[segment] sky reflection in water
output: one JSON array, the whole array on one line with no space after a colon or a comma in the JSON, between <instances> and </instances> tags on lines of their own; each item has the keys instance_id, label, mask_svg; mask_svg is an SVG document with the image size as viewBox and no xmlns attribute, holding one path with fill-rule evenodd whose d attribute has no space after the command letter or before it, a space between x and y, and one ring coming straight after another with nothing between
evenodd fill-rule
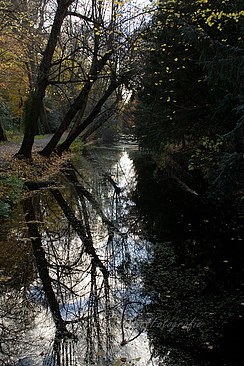
<instances>
[{"instance_id":1,"label":"sky reflection in water","mask_svg":"<svg viewBox=\"0 0 244 366\"><path fill-rule=\"evenodd\" d=\"M28 244L38 248L32 252L32 261L40 262L40 268L46 265L47 272L38 276L36 267L34 275L30 276L28 272L23 274L27 279L25 286L15 289L12 275L4 282L5 287L1 295L3 324L1 337L2 345L1 361L13 365L93 365L121 365L127 363L139 365L151 364L147 338L138 321L141 310L141 282L138 276L137 263L146 256L146 242L141 236L134 204L130 197L136 183L133 163L125 149L94 149L86 158L82 157L76 162L77 172L71 172L72 166L63 172L56 187L37 193L24 209L22 215L22 207L18 207L18 219L21 223L20 227L10 228L9 232L4 234L10 244L17 245L21 243L23 252ZM59 328L59 314L65 326ZM81 230L77 233L76 224L80 224ZM53 295L56 299L50 308ZM52 290L48 286L48 282L52 283ZM116 193L116 185L121 193ZM24 215L29 220L25 224ZM14 311L18 305L20 312ZM39 255L43 249L44 256Z\"/></svg>"}]
</instances>

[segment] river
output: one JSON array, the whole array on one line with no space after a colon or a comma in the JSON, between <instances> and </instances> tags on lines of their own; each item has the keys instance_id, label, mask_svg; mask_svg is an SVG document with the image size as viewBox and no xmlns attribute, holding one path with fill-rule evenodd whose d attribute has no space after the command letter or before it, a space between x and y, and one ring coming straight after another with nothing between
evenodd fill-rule
<instances>
[{"instance_id":1,"label":"river","mask_svg":"<svg viewBox=\"0 0 244 366\"><path fill-rule=\"evenodd\" d=\"M139 153L136 144L126 141L113 146L98 146L89 148L64 165L60 173L54 178L56 182L52 187L41 189L19 204L0 230L1 297L0 312L0 364L11 366L59 366L100 365L117 366L128 365L147 366L157 365L166 366L241 365L243 361L242 349L243 311L244 307L243 290L243 248L241 218L225 213L171 179L156 179L154 165L149 156Z\"/></svg>"}]
</instances>

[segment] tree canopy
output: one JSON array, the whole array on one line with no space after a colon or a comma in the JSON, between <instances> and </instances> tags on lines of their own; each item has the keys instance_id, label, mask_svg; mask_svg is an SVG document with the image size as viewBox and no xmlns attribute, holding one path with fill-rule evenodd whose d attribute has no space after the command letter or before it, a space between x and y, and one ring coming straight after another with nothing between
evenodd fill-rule
<instances>
[{"instance_id":1,"label":"tree canopy","mask_svg":"<svg viewBox=\"0 0 244 366\"><path fill-rule=\"evenodd\" d=\"M193 171L198 170L211 187L210 192L216 194L218 199L232 197L233 190L241 199L243 184L243 78L244 63L243 32L243 9L240 1L200 1L157 1L157 8L143 33L144 72L138 78L137 91L134 95L134 102L135 108L134 115L135 129L141 148L154 152L159 165L165 166L164 155L166 150L181 153L179 160L180 164Z\"/></svg>"}]
</instances>

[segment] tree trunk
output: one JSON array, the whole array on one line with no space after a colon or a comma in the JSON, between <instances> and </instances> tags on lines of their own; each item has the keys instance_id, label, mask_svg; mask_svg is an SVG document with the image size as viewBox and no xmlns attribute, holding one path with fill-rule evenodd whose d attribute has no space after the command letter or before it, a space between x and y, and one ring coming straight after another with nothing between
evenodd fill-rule
<instances>
[{"instance_id":1,"label":"tree trunk","mask_svg":"<svg viewBox=\"0 0 244 366\"><path fill-rule=\"evenodd\" d=\"M0 141L7 141L7 139L3 125L1 117L0 118Z\"/></svg>"},{"instance_id":2,"label":"tree trunk","mask_svg":"<svg viewBox=\"0 0 244 366\"><path fill-rule=\"evenodd\" d=\"M39 68L37 80L35 89L32 95L30 102L30 106L29 113L26 114L24 121L25 128L25 132L22 144L17 156L23 156L27 158L31 158L31 152L34 141L34 137L37 129L38 123L38 119L42 105L45 94L46 88L48 84L48 80L53 54L55 50L59 34L60 34L62 24L67 12L68 8L74 0L59 0L57 9L51 31L46 48L43 55Z\"/></svg>"},{"instance_id":3,"label":"tree trunk","mask_svg":"<svg viewBox=\"0 0 244 366\"><path fill-rule=\"evenodd\" d=\"M52 186L57 184L58 183L52 180L48 180L50 181L25 181L24 185L31 191L38 190L42 188L44 188Z\"/></svg>"},{"instance_id":4,"label":"tree trunk","mask_svg":"<svg viewBox=\"0 0 244 366\"><path fill-rule=\"evenodd\" d=\"M75 171L79 174L80 174L71 164L71 168L64 168L62 171L70 182L74 185L76 191L78 196L82 202L83 197L85 197L89 201L93 208L101 218L104 224L107 226L109 233L115 232L119 233L119 229L109 220L103 212L99 204L96 200L94 196L79 182L76 176ZM116 185L117 189L119 189L118 185L117 187Z\"/></svg>"},{"instance_id":5,"label":"tree trunk","mask_svg":"<svg viewBox=\"0 0 244 366\"><path fill-rule=\"evenodd\" d=\"M94 120L99 113L100 113L101 109L105 102L111 95L121 83L121 79L116 81L112 82L107 90L102 97L95 106L92 111L86 119L71 132L63 143L57 147L58 154L60 155L64 152L62 151L68 150L73 141L78 137L80 133L84 131L86 127L88 127Z\"/></svg>"},{"instance_id":6,"label":"tree trunk","mask_svg":"<svg viewBox=\"0 0 244 366\"><path fill-rule=\"evenodd\" d=\"M40 109L40 120L41 128L43 132L43 134L50 134L51 132L50 125L48 121L46 110L43 101Z\"/></svg>"},{"instance_id":7,"label":"tree trunk","mask_svg":"<svg viewBox=\"0 0 244 366\"><path fill-rule=\"evenodd\" d=\"M35 256L37 269L42 283L45 294L47 298L50 309L57 331L60 336L65 336L69 334L66 328L65 322L62 318L60 313L59 306L57 299L52 286L52 281L49 274L48 267L48 263L45 256L45 252L42 246L41 238L36 221L35 213L31 198L29 198L24 201L23 206L25 214L26 223L28 228L29 235L31 238L34 256Z\"/></svg>"},{"instance_id":8,"label":"tree trunk","mask_svg":"<svg viewBox=\"0 0 244 366\"><path fill-rule=\"evenodd\" d=\"M84 141L93 133L99 128L115 113L115 109L117 102L118 104L118 99L117 101L113 103L113 104L108 111L101 116L93 125L91 125L89 129L82 135L81 140Z\"/></svg>"},{"instance_id":9,"label":"tree trunk","mask_svg":"<svg viewBox=\"0 0 244 366\"><path fill-rule=\"evenodd\" d=\"M78 111L81 110L82 115L83 114L87 103L89 92L91 88L91 83L87 83L89 84L85 85L81 92L72 105L71 105L62 122L56 131L51 139L41 152L39 153L44 156L49 157L54 150L63 134L68 127Z\"/></svg>"},{"instance_id":10,"label":"tree trunk","mask_svg":"<svg viewBox=\"0 0 244 366\"><path fill-rule=\"evenodd\" d=\"M51 192L60 206L64 213L67 219L70 223L73 228L79 236L83 243L86 253L90 255L91 256L93 260L95 265L100 269L104 277L104 280L108 279L109 275L109 273L107 269L97 254L95 249L93 245L92 238L90 237L86 234L86 230L83 223L75 217L73 211L69 206L58 189L51 189Z\"/></svg>"},{"instance_id":11,"label":"tree trunk","mask_svg":"<svg viewBox=\"0 0 244 366\"><path fill-rule=\"evenodd\" d=\"M108 51L98 62L95 56L89 74L92 81L87 81L80 93L76 98L73 103L70 107L65 116L62 122L52 138L46 146L40 153L40 154L44 156L49 157L56 147L62 135L68 127L79 110L82 117L85 110L90 90L96 80L97 80L99 72L102 70L110 56Z\"/></svg>"}]
</instances>

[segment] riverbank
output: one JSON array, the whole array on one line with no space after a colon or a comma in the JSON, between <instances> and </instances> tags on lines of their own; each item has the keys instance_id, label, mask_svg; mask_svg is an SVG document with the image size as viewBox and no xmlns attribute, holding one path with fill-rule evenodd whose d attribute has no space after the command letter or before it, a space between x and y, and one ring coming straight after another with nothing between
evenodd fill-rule
<instances>
[{"instance_id":1,"label":"riverbank","mask_svg":"<svg viewBox=\"0 0 244 366\"><path fill-rule=\"evenodd\" d=\"M244 155L227 148L224 144L219 148L206 146L204 144L189 146L174 146L173 144L160 153L150 152L152 163L154 166L154 174L158 181L170 178L174 180L183 188L194 194L194 192L200 195L205 199L224 211L228 211L234 214L243 216L244 210L244 198L243 194L244 190L243 182L244 174Z\"/></svg>"},{"instance_id":2,"label":"riverbank","mask_svg":"<svg viewBox=\"0 0 244 366\"><path fill-rule=\"evenodd\" d=\"M18 151L21 144L20 142L5 142L0 145L0 217L7 217L9 210L25 195L27 191L24 184L28 181L43 181L49 179L50 176L58 171L63 162L71 157L71 152L63 154L61 158L57 154L52 154L50 158L46 158L37 153L47 144L52 135L47 135L40 139L36 139L33 146L32 160L15 158L15 155Z\"/></svg>"}]
</instances>

